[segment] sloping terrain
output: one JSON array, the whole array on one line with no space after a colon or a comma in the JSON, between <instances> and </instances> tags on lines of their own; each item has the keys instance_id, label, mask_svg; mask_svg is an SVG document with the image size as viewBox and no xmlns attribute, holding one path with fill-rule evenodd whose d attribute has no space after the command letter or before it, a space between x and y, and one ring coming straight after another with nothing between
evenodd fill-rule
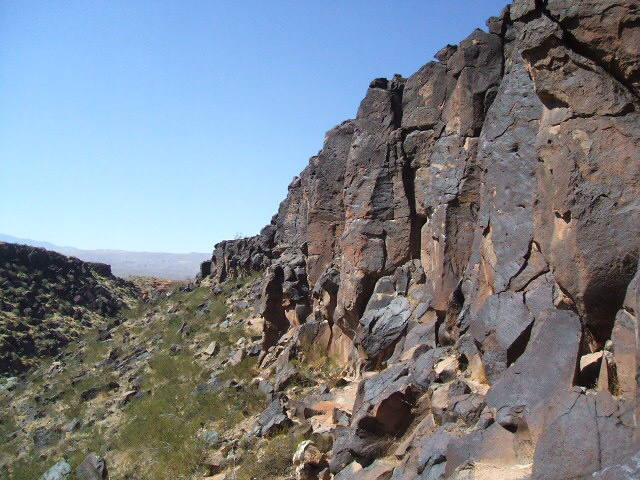
<instances>
[{"instance_id":1,"label":"sloping terrain","mask_svg":"<svg viewBox=\"0 0 640 480\"><path fill-rule=\"evenodd\" d=\"M269 428L268 439L256 435L259 416L269 405L275 379L258 378L257 364L262 334L259 320L251 315L255 308L245 299L258 297L260 280L255 277L227 283L214 294L209 287L178 284L124 312L121 323L111 325L106 332L91 330L32 372L0 387L1 424L0 479L34 479L48 472L54 478L103 478L83 475L81 466L86 458L99 460L113 478L148 479L200 478L213 471L235 465L237 479L280 478L291 470L293 452L301 441L312 440L328 448L330 440L305 428L288 429L294 423L281 417ZM287 386L293 392L325 392L329 388L318 384L324 377L332 383L339 375L338 367L317 357L288 380ZM217 454L220 447L233 454L229 458ZM263 459L256 460L257 451L263 452Z\"/></svg>"},{"instance_id":2,"label":"sloping terrain","mask_svg":"<svg viewBox=\"0 0 640 480\"><path fill-rule=\"evenodd\" d=\"M88 262L104 263L110 265L114 275L124 278L132 276L147 276L177 280L191 280L198 271L200 263L207 258L209 254L193 252L187 253L142 252L106 249L81 249L73 247L55 245L50 243L15 237L0 233L0 241L44 248Z\"/></svg>"},{"instance_id":3,"label":"sloping terrain","mask_svg":"<svg viewBox=\"0 0 640 480\"><path fill-rule=\"evenodd\" d=\"M60 348L76 338L83 329L103 323L114 316L125 306L134 302L138 295L135 285L113 276L108 264L88 263L39 248L0 242L0 373L16 373L27 369L34 359L55 354Z\"/></svg>"}]
</instances>

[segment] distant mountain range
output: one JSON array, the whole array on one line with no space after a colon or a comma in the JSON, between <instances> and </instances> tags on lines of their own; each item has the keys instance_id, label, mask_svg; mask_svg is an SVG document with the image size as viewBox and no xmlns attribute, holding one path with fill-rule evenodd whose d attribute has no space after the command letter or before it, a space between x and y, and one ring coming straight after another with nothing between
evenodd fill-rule
<instances>
[{"instance_id":1,"label":"distant mountain range","mask_svg":"<svg viewBox=\"0 0 640 480\"><path fill-rule=\"evenodd\" d=\"M188 280L194 278L198 271L201 262L211 258L211 253L178 253L142 252L104 249L86 250L68 246L60 246L47 242L21 238L0 233L0 241L39 247L58 252L68 256L72 256L85 261L105 263L111 265L113 274L122 277L137 275L150 276L176 280Z\"/></svg>"}]
</instances>

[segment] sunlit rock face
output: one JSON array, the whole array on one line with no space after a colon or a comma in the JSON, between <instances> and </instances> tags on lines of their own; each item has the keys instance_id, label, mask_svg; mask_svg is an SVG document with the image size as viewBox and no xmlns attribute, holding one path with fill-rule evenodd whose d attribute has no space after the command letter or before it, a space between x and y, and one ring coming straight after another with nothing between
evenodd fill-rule
<instances>
[{"instance_id":1,"label":"sunlit rock face","mask_svg":"<svg viewBox=\"0 0 640 480\"><path fill-rule=\"evenodd\" d=\"M259 236L219 243L201 275L215 283L254 272L264 272L261 313L264 319L263 357L267 364L277 346L316 344L348 366L355 377L362 378L350 422L337 430L329 469L338 476L367 471L381 457L395 461L385 472L393 479L478 478L533 479L606 478L629 467L637 443L636 406L639 355L637 271L640 241L640 8L636 1L607 0L518 0L458 45L445 47L413 76L372 80L355 118L328 131L322 149L293 182L277 214Z\"/></svg>"}]
</instances>

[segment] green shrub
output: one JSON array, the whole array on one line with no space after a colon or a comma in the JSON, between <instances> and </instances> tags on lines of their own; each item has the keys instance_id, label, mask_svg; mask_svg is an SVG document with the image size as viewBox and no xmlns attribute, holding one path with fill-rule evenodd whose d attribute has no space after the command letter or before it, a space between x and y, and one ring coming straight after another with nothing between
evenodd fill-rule
<instances>
[{"instance_id":1,"label":"green shrub","mask_svg":"<svg viewBox=\"0 0 640 480\"><path fill-rule=\"evenodd\" d=\"M187 354L169 355L163 352L150 360L151 373L144 383L145 388L152 388L151 394L138 400L134 400L125 410L125 422L116 441L116 450L126 451L128 456L138 465L142 478L157 480L183 478L198 472L198 462L207 447L197 434L202 427L209 424L219 425L220 430L227 428L265 407L262 395L253 386L240 391L221 390L198 396L192 394L196 385L202 380L204 371ZM247 363L242 367L247 374L252 367Z\"/></svg>"},{"instance_id":2,"label":"green shrub","mask_svg":"<svg viewBox=\"0 0 640 480\"><path fill-rule=\"evenodd\" d=\"M4 472L0 472L0 480L10 479L13 480L32 480L37 479L49 468L54 464L50 462L46 463L38 458L36 454L31 453L16 461L10 467L10 476L5 476Z\"/></svg>"},{"instance_id":3,"label":"green shrub","mask_svg":"<svg viewBox=\"0 0 640 480\"><path fill-rule=\"evenodd\" d=\"M335 386L334 384L340 377L339 373L342 369L340 362L335 359L327 350L316 344L304 345L301 352L301 359L297 359L293 361L300 373L302 377L315 378L319 377L323 380L330 386Z\"/></svg>"},{"instance_id":4,"label":"green shrub","mask_svg":"<svg viewBox=\"0 0 640 480\"><path fill-rule=\"evenodd\" d=\"M299 443L304 440L304 437L290 433L285 433L276 436L266 441L266 445L262 447L258 453L251 451L242 460L242 462L237 472L237 480L267 480L280 478L291 473L292 463L292 458Z\"/></svg>"}]
</instances>

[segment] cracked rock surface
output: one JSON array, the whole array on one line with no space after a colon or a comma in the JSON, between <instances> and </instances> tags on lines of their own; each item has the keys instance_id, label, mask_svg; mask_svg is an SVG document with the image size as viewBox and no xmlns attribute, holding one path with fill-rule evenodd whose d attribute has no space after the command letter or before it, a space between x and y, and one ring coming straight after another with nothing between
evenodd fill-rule
<instances>
[{"instance_id":1,"label":"cracked rock surface","mask_svg":"<svg viewBox=\"0 0 640 480\"><path fill-rule=\"evenodd\" d=\"M257 269L246 261L259 243L269 288L262 291L271 307L263 312L266 329L273 334L262 357L268 361L271 349L285 347L295 335L297 344L319 344L361 380L350 423L337 428L330 463L332 474L377 479L365 472L383 458L395 466L379 478L517 478L558 479L613 475L626 469L638 447L635 418L638 364L637 271L640 242L640 49L640 4L621 0L516 0L488 22L488 32L477 30L458 45L448 46L412 76L373 80L355 117L328 131L323 148L291 185L277 215L259 237L217 246L211 262L218 270L240 260L246 272ZM213 273L202 278L215 284L221 275ZM461 380L468 388L447 394Z\"/></svg>"}]
</instances>

